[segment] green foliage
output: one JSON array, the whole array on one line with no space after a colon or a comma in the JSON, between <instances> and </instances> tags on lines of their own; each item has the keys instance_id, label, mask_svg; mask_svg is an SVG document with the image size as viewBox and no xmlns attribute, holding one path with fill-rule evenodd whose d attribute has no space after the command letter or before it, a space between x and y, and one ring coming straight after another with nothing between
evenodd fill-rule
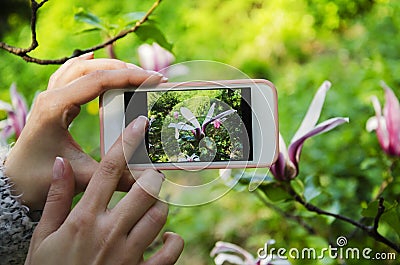
<instances>
[{"instance_id":1,"label":"green foliage","mask_svg":"<svg viewBox=\"0 0 400 265\"><path fill-rule=\"evenodd\" d=\"M400 0L335 0L293 0L271 1L237 0L233 1L207 0L178 1L164 0L146 28L117 42L115 48L117 57L131 63L138 63L136 48L143 42L157 41L166 48L172 48L178 62L195 59L216 60L235 66L251 77L270 79L278 89L280 130L287 144L298 127L317 88L326 78L334 83L328 94L321 120L335 116L348 116L351 122L336 130L307 141L302 152L299 177L291 185L307 201L329 211L342 214L371 225L377 210L377 195L384 197L386 210L381 219L379 230L383 235L399 242L399 221L400 167L398 158L388 158L381 150L375 135L365 131L365 123L374 113L370 100L370 95L377 95L383 102L383 92L378 83L383 80L392 87L398 98L400 89ZM254 254L268 239L275 238L277 247L326 247L340 236L348 236L351 244L362 248L371 247L376 252L390 250L348 224L312 213L285 197L278 185L269 179L265 184L268 196L263 197L271 206L266 206L255 196L243 188L239 188L218 201L202 207L190 208L172 208L167 228L180 233L186 239L186 249L178 264L212 264L209 253L216 240L235 242ZM32 55L45 58L56 58L72 54L73 50L86 48L102 42L104 37L132 26L151 5L152 1L113 1L49 1L41 10L38 25L39 47ZM44 90L51 74L57 67L28 64L4 51L0 51L0 99L9 100L8 88L14 81L30 103L36 90ZM93 108L89 105L82 108L81 114L70 130L86 151L99 159L99 127L96 113L88 111ZM7 16L8 28L0 27L2 41L25 48L30 42L29 25L26 18L14 8ZM168 113L176 103L172 97L158 106L157 112ZM345 264L371 264L366 260L348 260ZM96 57L106 57L106 51L97 51ZM338 260L324 260L325 264L337 264ZM388 185L381 194L381 185L386 181ZM388 261L375 264L396 264ZM306 264L303 260L292 264ZM79 21L74 20L74 14L78 15Z\"/></svg>"}]
</instances>

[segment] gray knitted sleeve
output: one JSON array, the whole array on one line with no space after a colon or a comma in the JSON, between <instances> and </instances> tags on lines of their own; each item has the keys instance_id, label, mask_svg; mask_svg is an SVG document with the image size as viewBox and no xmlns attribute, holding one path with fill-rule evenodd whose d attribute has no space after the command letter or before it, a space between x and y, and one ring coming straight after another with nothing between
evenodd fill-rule
<instances>
[{"instance_id":1,"label":"gray knitted sleeve","mask_svg":"<svg viewBox=\"0 0 400 265\"><path fill-rule=\"evenodd\" d=\"M5 156L4 151L0 151L0 210L0 265L5 265L24 264L25 259L28 251L31 237L34 229L37 223L32 221L28 216L29 209L21 203L19 196L12 196L12 185L8 179L4 174L4 170L3 161Z\"/></svg>"}]
</instances>

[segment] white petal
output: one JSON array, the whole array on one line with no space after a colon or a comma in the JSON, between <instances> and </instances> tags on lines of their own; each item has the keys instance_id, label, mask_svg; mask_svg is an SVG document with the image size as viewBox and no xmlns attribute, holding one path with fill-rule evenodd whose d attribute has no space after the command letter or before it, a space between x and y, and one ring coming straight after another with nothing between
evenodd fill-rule
<instances>
[{"instance_id":1,"label":"white petal","mask_svg":"<svg viewBox=\"0 0 400 265\"><path fill-rule=\"evenodd\" d=\"M6 127L10 125L10 121L7 119L3 120L1 120L0 123L0 130L5 128Z\"/></svg>"},{"instance_id":2,"label":"white petal","mask_svg":"<svg viewBox=\"0 0 400 265\"><path fill-rule=\"evenodd\" d=\"M287 147L283 138L281 134L279 132L279 152L281 152L284 156L285 160L287 161L289 160L288 151Z\"/></svg>"},{"instance_id":3,"label":"white petal","mask_svg":"<svg viewBox=\"0 0 400 265\"><path fill-rule=\"evenodd\" d=\"M184 118L185 118L194 125L195 128L200 128L200 124L197 119L194 115L189 109L185 107L181 107L180 110Z\"/></svg>"},{"instance_id":4,"label":"white petal","mask_svg":"<svg viewBox=\"0 0 400 265\"><path fill-rule=\"evenodd\" d=\"M145 70L154 70L156 66L155 63L155 54L153 46L152 46L148 44L143 44L138 48L138 52L140 64Z\"/></svg>"},{"instance_id":5,"label":"white petal","mask_svg":"<svg viewBox=\"0 0 400 265\"><path fill-rule=\"evenodd\" d=\"M170 123L168 126L168 128L175 128L179 130L190 131L194 130L195 128L193 126L186 124L182 122L178 122L180 123Z\"/></svg>"},{"instance_id":6,"label":"white petal","mask_svg":"<svg viewBox=\"0 0 400 265\"><path fill-rule=\"evenodd\" d=\"M0 110L3 110L8 112L12 111L12 107L11 104L8 103L1 100L0 101Z\"/></svg>"},{"instance_id":7,"label":"white petal","mask_svg":"<svg viewBox=\"0 0 400 265\"><path fill-rule=\"evenodd\" d=\"M374 116L372 117L367 120L366 126L366 130L369 132L375 131L378 127L378 120L376 116Z\"/></svg>"},{"instance_id":8,"label":"white petal","mask_svg":"<svg viewBox=\"0 0 400 265\"><path fill-rule=\"evenodd\" d=\"M228 254L223 253L219 254L215 257L214 261L216 265L222 265L226 262L228 262L231 264L242 265L246 264L244 262L244 260L237 256L232 254Z\"/></svg>"},{"instance_id":9,"label":"white petal","mask_svg":"<svg viewBox=\"0 0 400 265\"><path fill-rule=\"evenodd\" d=\"M320 87L314 97L302 122L299 128L293 137L291 141L292 142L296 141L304 135L309 131L314 128L314 127L317 123L325 100L326 94L330 87L331 87L331 83L329 81L325 81Z\"/></svg>"},{"instance_id":10,"label":"white petal","mask_svg":"<svg viewBox=\"0 0 400 265\"><path fill-rule=\"evenodd\" d=\"M203 122L203 126L206 122L210 121L214 113L215 105L215 103L213 103L210 107L210 108L204 121Z\"/></svg>"}]
</instances>

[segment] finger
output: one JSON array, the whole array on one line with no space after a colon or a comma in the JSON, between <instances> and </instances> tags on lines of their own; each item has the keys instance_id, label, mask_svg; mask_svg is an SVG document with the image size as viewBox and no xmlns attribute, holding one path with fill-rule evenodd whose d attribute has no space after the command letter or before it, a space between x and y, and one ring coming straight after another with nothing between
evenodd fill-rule
<instances>
[{"instance_id":1,"label":"finger","mask_svg":"<svg viewBox=\"0 0 400 265\"><path fill-rule=\"evenodd\" d=\"M141 69L141 68L133 64L123 62L119 60L102 58L100 59L93 59L93 54L88 53L88 54L77 57L69 60L58 69L51 77L49 81L48 89L52 89L66 85L72 81L80 77L95 71L100 70L114 70L131 68L132 69Z\"/></svg>"},{"instance_id":2,"label":"finger","mask_svg":"<svg viewBox=\"0 0 400 265\"><path fill-rule=\"evenodd\" d=\"M118 226L122 233L127 234L138 221L145 215L149 214L147 211L157 200L163 179L163 175L151 169L145 171L132 187L125 197L117 204L111 212L110 218L119 224ZM162 212L156 212L157 208L154 214L157 216L152 219L156 220L160 219L157 214ZM152 218L151 214L146 218ZM167 210L164 214L166 219Z\"/></svg>"},{"instance_id":3,"label":"finger","mask_svg":"<svg viewBox=\"0 0 400 265\"><path fill-rule=\"evenodd\" d=\"M70 104L74 104L78 106L82 105L94 99L106 91L111 89L131 87L134 86L139 86L146 81L146 85L156 85L167 80L162 75L156 72L148 71L140 69L120 69L118 70L99 70L92 72L73 81L67 86L62 88L58 93L64 93L63 101Z\"/></svg>"},{"instance_id":4,"label":"finger","mask_svg":"<svg viewBox=\"0 0 400 265\"><path fill-rule=\"evenodd\" d=\"M163 247L148 260L143 264L148 265L166 265L175 264L182 252L184 247L184 242L182 238L178 235L174 233L170 232L166 232L163 236L163 240L164 244Z\"/></svg>"},{"instance_id":5,"label":"finger","mask_svg":"<svg viewBox=\"0 0 400 265\"><path fill-rule=\"evenodd\" d=\"M168 206L165 202L157 201L143 216L136 224L132 224L134 226L128 236L127 243L128 247L135 250L139 253L143 253L154 240L165 224L167 219L168 211Z\"/></svg>"},{"instance_id":6,"label":"finger","mask_svg":"<svg viewBox=\"0 0 400 265\"><path fill-rule=\"evenodd\" d=\"M125 169L119 182L117 188L118 191L127 192L131 189L132 185L135 183L135 179L137 179L137 177L134 177L129 169Z\"/></svg>"},{"instance_id":7,"label":"finger","mask_svg":"<svg viewBox=\"0 0 400 265\"><path fill-rule=\"evenodd\" d=\"M57 69L51 76L48 83L48 88L46 89L52 89L56 87L57 87L57 85L59 78L66 74L69 71L67 71L76 61L81 60L90 60L94 58L94 53L92 52L90 52L77 57L75 57L73 58L68 60Z\"/></svg>"},{"instance_id":8,"label":"finger","mask_svg":"<svg viewBox=\"0 0 400 265\"><path fill-rule=\"evenodd\" d=\"M142 143L147 125L148 121L146 117L140 116L131 123L127 127L105 156L101 161L98 168L91 179L85 192L81 200L81 204L94 210L103 211L107 209L107 206L110 199L115 190L126 167L126 160L125 156L130 159L138 145Z\"/></svg>"},{"instance_id":9,"label":"finger","mask_svg":"<svg viewBox=\"0 0 400 265\"><path fill-rule=\"evenodd\" d=\"M72 168L68 161L62 158L57 157L54 163L53 170L53 177L49 191L47 196L47 200L44 208L42 217L35 231L35 237L39 242L51 234L59 228L65 220L71 209L72 201L74 194L74 182L75 184Z\"/></svg>"}]
</instances>

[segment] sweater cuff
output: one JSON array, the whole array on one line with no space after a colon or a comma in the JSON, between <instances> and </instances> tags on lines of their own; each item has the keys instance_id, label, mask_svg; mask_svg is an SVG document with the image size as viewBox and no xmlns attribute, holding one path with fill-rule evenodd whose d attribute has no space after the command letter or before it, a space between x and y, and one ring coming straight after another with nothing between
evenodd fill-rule
<instances>
[{"instance_id":1,"label":"sweater cuff","mask_svg":"<svg viewBox=\"0 0 400 265\"><path fill-rule=\"evenodd\" d=\"M30 240L37 223L32 220L28 215L29 209L21 203L20 196L16 196L12 195L12 189L13 185L4 173L4 160L8 152L8 148L2 147L0 151L0 221L0 264L24 264L25 259L29 249Z\"/></svg>"}]
</instances>

